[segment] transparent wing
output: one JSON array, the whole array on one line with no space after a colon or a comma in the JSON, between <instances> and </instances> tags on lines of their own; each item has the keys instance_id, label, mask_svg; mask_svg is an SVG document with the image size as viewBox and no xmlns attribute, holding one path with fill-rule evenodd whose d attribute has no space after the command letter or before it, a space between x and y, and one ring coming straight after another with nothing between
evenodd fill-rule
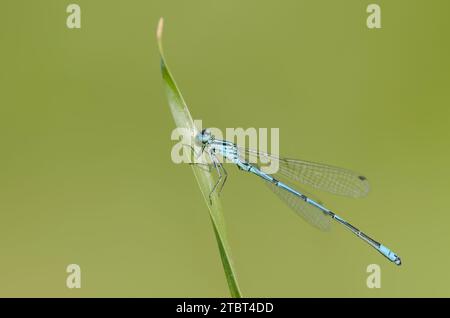
<instances>
[{"instance_id":1,"label":"transparent wing","mask_svg":"<svg viewBox=\"0 0 450 318\"><path fill-rule=\"evenodd\" d=\"M262 163L267 163L271 160L278 160L279 168L278 174L288 179L311 187L317 189L329 192L334 194L347 196L356 198L366 196L370 189L369 183L366 177L353 171L324 164L317 163L293 159L280 158L269 154L245 148L238 147L241 158L250 162L256 164L264 169Z\"/></svg>"},{"instance_id":2,"label":"transparent wing","mask_svg":"<svg viewBox=\"0 0 450 318\"><path fill-rule=\"evenodd\" d=\"M306 221L317 228L323 231L329 231L330 229L331 218L319 209L316 207L306 202L297 196L285 190L278 187L274 184L269 182L265 182L274 193L292 209L300 216Z\"/></svg>"}]
</instances>

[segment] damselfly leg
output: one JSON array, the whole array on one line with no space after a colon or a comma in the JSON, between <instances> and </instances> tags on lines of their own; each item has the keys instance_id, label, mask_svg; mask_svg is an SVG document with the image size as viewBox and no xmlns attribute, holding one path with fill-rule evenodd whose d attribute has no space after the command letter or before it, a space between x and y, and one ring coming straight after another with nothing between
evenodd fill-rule
<instances>
[{"instance_id":1,"label":"damselfly leg","mask_svg":"<svg viewBox=\"0 0 450 318\"><path fill-rule=\"evenodd\" d=\"M195 156L193 162L189 162L189 165L194 165L199 168L205 171L209 172L213 171L211 169L211 164L207 163L200 162L196 162L196 159L200 158L202 154L202 152L196 151L194 147L192 145L184 144L182 145L190 149L191 153ZM192 161L192 157L191 157L188 159Z\"/></svg>"},{"instance_id":2,"label":"damselfly leg","mask_svg":"<svg viewBox=\"0 0 450 318\"><path fill-rule=\"evenodd\" d=\"M223 180L218 193L219 197L220 195L221 194L228 177L228 174L226 170L221 163L220 165L224 174Z\"/></svg>"},{"instance_id":3,"label":"damselfly leg","mask_svg":"<svg viewBox=\"0 0 450 318\"><path fill-rule=\"evenodd\" d=\"M217 171L219 177L216 183L213 187L211 191L209 196L211 205L212 203L212 194L218 189L218 195L220 196L221 193L224 187L224 185L228 177L228 174L222 163L219 160L212 151L209 154L212 162ZM218 188L218 187L220 183L220 187Z\"/></svg>"}]
</instances>

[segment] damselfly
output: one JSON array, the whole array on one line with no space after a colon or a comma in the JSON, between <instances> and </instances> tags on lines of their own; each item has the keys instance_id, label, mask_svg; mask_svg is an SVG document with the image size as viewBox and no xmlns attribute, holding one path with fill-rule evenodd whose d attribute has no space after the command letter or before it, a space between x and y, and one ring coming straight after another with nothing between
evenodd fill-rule
<instances>
[{"instance_id":1,"label":"damselfly","mask_svg":"<svg viewBox=\"0 0 450 318\"><path fill-rule=\"evenodd\" d=\"M204 129L195 136L195 142L202 147L202 152L207 154L218 175L218 179L211 191L209 197L212 205L211 197L215 191L221 192L227 179L228 174L219 159L218 155L237 166L241 170L251 173L263 179L273 192L277 194L285 203L310 224L322 230L328 230L332 219L338 222L395 264L400 266L401 258L388 248L370 237L321 204L303 191L299 191L299 184L303 184L313 188L330 192L335 194L353 197L363 197L369 192L369 181L363 176L352 171L327 165L299 160L281 158L262 152L240 147L230 141L217 140L208 129ZM278 160L279 171L274 174L264 173L259 161ZM251 156L255 160L248 160Z\"/></svg>"}]
</instances>

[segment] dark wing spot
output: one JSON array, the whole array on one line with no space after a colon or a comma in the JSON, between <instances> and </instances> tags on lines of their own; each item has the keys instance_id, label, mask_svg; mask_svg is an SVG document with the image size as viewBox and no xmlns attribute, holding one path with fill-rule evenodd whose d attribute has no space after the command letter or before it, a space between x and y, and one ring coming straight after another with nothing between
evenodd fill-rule
<instances>
[{"instance_id":1,"label":"dark wing spot","mask_svg":"<svg viewBox=\"0 0 450 318\"><path fill-rule=\"evenodd\" d=\"M368 179L364 176L358 176L358 178L362 181L364 181Z\"/></svg>"}]
</instances>

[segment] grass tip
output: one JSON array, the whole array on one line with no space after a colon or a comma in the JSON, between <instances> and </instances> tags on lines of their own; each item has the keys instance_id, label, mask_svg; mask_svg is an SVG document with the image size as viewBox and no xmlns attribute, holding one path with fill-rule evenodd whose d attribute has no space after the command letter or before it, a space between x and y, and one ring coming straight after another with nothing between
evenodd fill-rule
<instances>
[{"instance_id":1,"label":"grass tip","mask_svg":"<svg viewBox=\"0 0 450 318\"><path fill-rule=\"evenodd\" d=\"M164 20L162 16L159 20L157 28L156 34L158 41L160 41L162 37L164 22Z\"/></svg>"}]
</instances>

